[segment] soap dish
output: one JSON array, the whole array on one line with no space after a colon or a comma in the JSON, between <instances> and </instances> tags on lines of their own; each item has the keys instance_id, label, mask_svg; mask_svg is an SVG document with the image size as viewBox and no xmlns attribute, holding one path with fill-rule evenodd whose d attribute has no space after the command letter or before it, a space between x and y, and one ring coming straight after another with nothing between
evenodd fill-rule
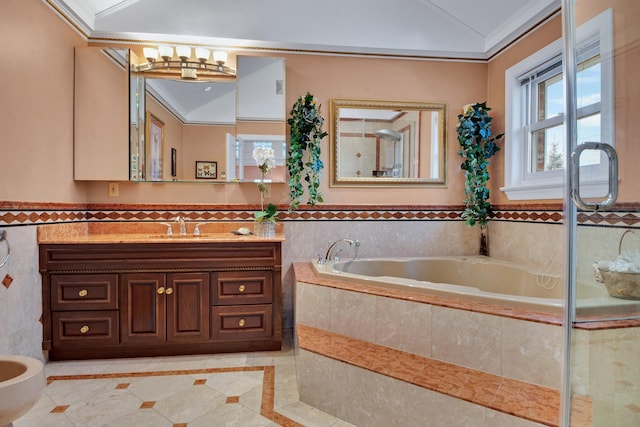
<instances>
[{"instance_id":1,"label":"soap dish","mask_svg":"<svg viewBox=\"0 0 640 427\"><path fill-rule=\"evenodd\" d=\"M230 232L236 235L249 235L253 234L251 230L250 229L245 227L242 227L236 230L233 230Z\"/></svg>"}]
</instances>

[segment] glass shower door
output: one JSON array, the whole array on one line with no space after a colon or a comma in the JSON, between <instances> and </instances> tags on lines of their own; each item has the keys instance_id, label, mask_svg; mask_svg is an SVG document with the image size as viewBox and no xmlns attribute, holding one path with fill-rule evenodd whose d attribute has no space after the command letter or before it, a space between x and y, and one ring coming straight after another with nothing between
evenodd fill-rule
<instances>
[{"instance_id":1,"label":"glass shower door","mask_svg":"<svg viewBox=\"0 0 640 427\"><path fill-rule=\"evenodd\" d=\"M567 355L565 362L562 425L608 427L640 426L640 164L640 120L636 111L640 101L640 16L636 0L563 0L563 15L565 54L565 91L568 152L573 152L566 177L568 187L565 198L565 225L568 244L567 259L567 274L570 285L565 318ZM585 36L584 28L597 17L598 28ZM585 110L587 104L598 104L597 108ZM593 198L593 191L601 193Z\"/></svg>"}]
</instances>

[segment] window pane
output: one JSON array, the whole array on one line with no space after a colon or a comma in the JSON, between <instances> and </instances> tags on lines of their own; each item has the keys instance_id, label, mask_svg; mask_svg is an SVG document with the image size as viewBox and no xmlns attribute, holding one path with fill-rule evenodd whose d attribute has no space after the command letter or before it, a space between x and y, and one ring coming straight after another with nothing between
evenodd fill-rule
<instances>
[{"instance_id":1,"label":"window pane","mask_svg":"<svg viewBox=\"0 0 640 427\"><path fill-rule=\"evenodd\" d=\"M563 169L565 158L564 152L565 148L564 139L564 128L562 124L557 126L540 130L532 133L531 156L532 161L531 168L531 172L542 172L552 170Z\"/></svg>"},{"instance_id":2,"label":"window pane","mask_svg":"<svg viewBox=\"0 0 640 427\"><path fill-rule=\"evenodd\" d=\"M599 55L579 64L578 68L576 85L577 97L577 107L581 108L601 101L601 74L600 59Z\"/></svg>"},{"instance_id":3,"label":"window pane","mask_svg":"<svg viewBox=\"0 0 640 427\"><path fill-rule=\"evenodd\" d=\"M601 138L600 123L601 115L599 113L578 119L577 124L577 138L578 144L585 142L601 142ZM601 152L598 150L585 150L580 158L580 165L583 166L600 164L601 160Z\"/></svg>"},{"instance_id":4,"label":"window pane","mask_svg":"<svg viewBox=\"0 0 640 427\"><path fill-rule=\"evenodd\" d=\"M562 114L563 110L563 97L562 74L558 74L543 81L538 84L538 113L537 111L538 122Z\"/></svg>"}]
</instances>

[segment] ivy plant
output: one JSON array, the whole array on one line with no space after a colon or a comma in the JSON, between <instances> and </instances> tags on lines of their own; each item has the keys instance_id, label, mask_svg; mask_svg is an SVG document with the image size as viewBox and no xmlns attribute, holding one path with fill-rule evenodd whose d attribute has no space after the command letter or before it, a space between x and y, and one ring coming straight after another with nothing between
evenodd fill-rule
<instances>
[{"instance_id":1,"label":"ivy plant","mask_svg":"<svg viewBox=\"0 0 640 427\"><path fill-rule=\"evenodd\" d=\"M320 158L321 152L321 140L328 134L322 130L324 120L320 111L320 107L315 97L308 93L304 96L300 96L294 104L287 122L290 126L290 138L287 161L287 168L289 175L289 189L290 201L289 212L297 209L304 195L306 186L308 194L308 204L313 205L319 202L323 202L322 194L319 189L321 172L325 165Z\"/></svg>"},{"instance_id":2,"label":"ivy plant","mask_svg":"<svg viewBox=\"0 0 640 427\"><path fill-rule=\"evenodd\" d=\"M484 102L466 105L463 113L457 117L459 121L457 126L458 140L461 147L458 153L463 159L461 167L465 172L465 208L462 217L468 225L473 226L478 223L481 227L486 227L491 207L489 201L490 191L487 185L489 178L488 166L490 165L489 159L500 149L495 142L502 138L504 134L492 135L491 130L492 119L488 113L491 109Z\"/></svg>"}]
</instances>

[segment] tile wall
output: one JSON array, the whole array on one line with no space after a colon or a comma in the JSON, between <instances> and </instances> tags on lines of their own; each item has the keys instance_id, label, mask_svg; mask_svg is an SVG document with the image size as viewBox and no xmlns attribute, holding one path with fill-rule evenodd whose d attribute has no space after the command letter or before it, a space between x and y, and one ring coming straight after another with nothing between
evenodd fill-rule
<instances>
[{"instance_id":1,"label":"tile wall","mask_svg":"<svg viewBox=\"0 0 640 427\"><path fill-rule=\"evenodd\" d=\"M367 207L325 206L321 209L302 209L283 218L287 240L283 249L283 296L285 329L293 326L293 280L291 262L308 260L326 252L327 242L345 237L361 240L361 257L401 256L458 255L478 253L478 228L469 228L460 219L460 209L413 206L389 207L377 206ZM251 217L252 206L182 206L178 208L166 205L148 206L88 206L60 204L37 206L15 202L0 202L0 228L5 229L11 248L11 258L8 264L0 269L0 341L0 353L24 354L41 357L41 302L36 235L36 224L78 221L146 221L170 220L179 214L195 221L204 220L215 221L219 220L244 221ZM552 271L561 270L562 263L563 233L560 206L542 210L499 209L490 225L490 244L492 256L547 267ZM586 250L595 252L584 259L596 259L616 255L618 239L623 230L591 226L597 224L617 227L639 226L637 210L625 210L581 218L586 237L599 244L585 245ZM590 275L591 265L582 267L582 274ZM0 258L4 253L0 244Z\"/></svg>"}]
</instances>

